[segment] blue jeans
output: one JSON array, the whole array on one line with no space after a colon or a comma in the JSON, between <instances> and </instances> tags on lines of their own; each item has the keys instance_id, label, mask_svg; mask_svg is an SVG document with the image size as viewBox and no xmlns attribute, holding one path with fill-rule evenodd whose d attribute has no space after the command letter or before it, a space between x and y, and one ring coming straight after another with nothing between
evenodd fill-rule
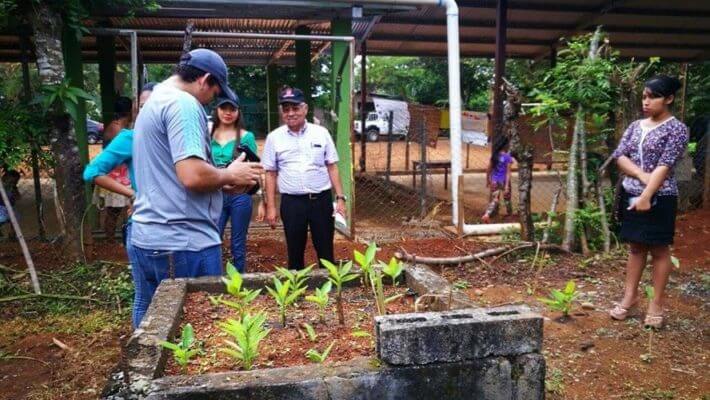
<instances>
[{"instance_id":1,"label":"blue jeans","mask_svg":"<svg viewBox=\"0 0 710 400\"><path fill-rule=\"evenodd\" d=\"M172 258L174 278L184 278L206 276L222 276L221 246L217 245L198 251L172 251L147 249L131 246L131 250L135 259L133 266L133 272L136 289L133 314L133 321L134 327L138 327L149 306L156 289L162 280L169 277L170 259Z\"/></svg>"},{"instance_id":2,"label":"blue jeans","mask_svg":"<svg viewBox=\"0 0 710 400\"><path fill-rule=\"evenodd\" d=\"M228 219L231 221L231 251L235 268L241 273L245 272L246 252L246 238L252 214L252 199L250 195L246 194L239 194L235 195L223 194L223 207L218 226L219 226L220 236L223 236Z\"/></svg>"}]
</instances>

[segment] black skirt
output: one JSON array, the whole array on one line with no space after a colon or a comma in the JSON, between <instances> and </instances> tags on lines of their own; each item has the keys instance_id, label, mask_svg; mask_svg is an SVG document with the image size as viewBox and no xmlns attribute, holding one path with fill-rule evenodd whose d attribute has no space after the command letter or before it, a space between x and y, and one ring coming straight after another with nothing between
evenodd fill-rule
<instances>
[{"instance_id":1,"label":"black skirt","mask_svg":"<svg viewBox=\"0 0 710 400\"><path fill-rule=\"evenodd\" d=\"M623 189L620 204L621 218L620 241L627 243L635 243L649 245L672 245L675 231L675 221L677 209L677 196L672 195L658 196L653 197L651 209L646 211L627 210L630 198L634 197Z\"/></svg>"}]
</instances>

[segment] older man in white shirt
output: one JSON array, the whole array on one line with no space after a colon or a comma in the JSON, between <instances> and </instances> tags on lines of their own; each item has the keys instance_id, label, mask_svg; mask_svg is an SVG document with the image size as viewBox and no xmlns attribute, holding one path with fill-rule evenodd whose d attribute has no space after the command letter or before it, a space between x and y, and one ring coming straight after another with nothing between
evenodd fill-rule
<instances>
[{"instance_id":1,"label":"older man in white shirt","mask_svg":"<svg viewBox=\"0 0 710 400\"><path fill-rule=\"evenodd\" d=\"M326 128L306 122L308 108L302 91L296 88L284 87L279 94L279 100L281 115L285 124L271 132L267 137L263 152L262 164L266 173L266 219L273 229L278 221L275 200L277 186L281 196L280 213L282 217L288 252L289 269L300 269L304 267L304 255L309 226L311 233L311 239L319 260L323 259L334 262L333 248L334 224L333 191L336 202L336 212L345 215L347 198L344 196L337 166L338 157L333 140Z\"/></svg>"}]
</instances>

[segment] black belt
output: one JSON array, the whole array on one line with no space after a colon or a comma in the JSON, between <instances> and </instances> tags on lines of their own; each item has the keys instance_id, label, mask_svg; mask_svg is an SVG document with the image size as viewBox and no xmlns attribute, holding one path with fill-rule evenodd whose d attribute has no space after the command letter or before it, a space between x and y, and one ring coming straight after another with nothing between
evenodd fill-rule
<instances>
[{"instance_id":1,"label":"black belt","mask_svg":"<svg viewBox=\"0 0 710 400\"><path fill-rule=\"evenodd\" d=\"M293 194L282 193L283 196L288 196L296 198L304 199L313 200L319 199L325 195L330 195L331 193L331 189L330 189L317 193L312 193L295 195Z\"/></svg>"}]
</instances>

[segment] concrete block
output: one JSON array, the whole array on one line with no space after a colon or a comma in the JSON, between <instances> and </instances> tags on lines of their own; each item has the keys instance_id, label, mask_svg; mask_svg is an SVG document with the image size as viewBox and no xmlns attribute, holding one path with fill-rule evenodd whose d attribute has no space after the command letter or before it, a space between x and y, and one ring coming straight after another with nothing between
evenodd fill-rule
<instances>
[{"instance_id":1,"label":"concrete block","mask_svg":"<svg viewBox=\"0 0 710 400\"><path fill-rule=\"evenodd\" d=\"M377 354L382 361L392 365L418 365L442 362L457 362L494 356L515 356L523 354L539 352L542 346L543 320L540 315L532 312L525 306L505 306L507 307L476 309L466 309L444 312L416 313L381 316L375 317Z\"/></svg>"},{"instance_id":2,"label":"concrete block","mask_svg":"<svg viewBox=\"0 0 710 400\"><path fill-rule=\"evenodd\" d=\"M425 303L430 311L443 311L453 309L467 308L472 306L472 302L465 294L455 290L449 282L438 274L425 265L417 264L412 265L407 265L405 271L406 285L420 296L432 296Z\"/></svg>"}]
</instances>

